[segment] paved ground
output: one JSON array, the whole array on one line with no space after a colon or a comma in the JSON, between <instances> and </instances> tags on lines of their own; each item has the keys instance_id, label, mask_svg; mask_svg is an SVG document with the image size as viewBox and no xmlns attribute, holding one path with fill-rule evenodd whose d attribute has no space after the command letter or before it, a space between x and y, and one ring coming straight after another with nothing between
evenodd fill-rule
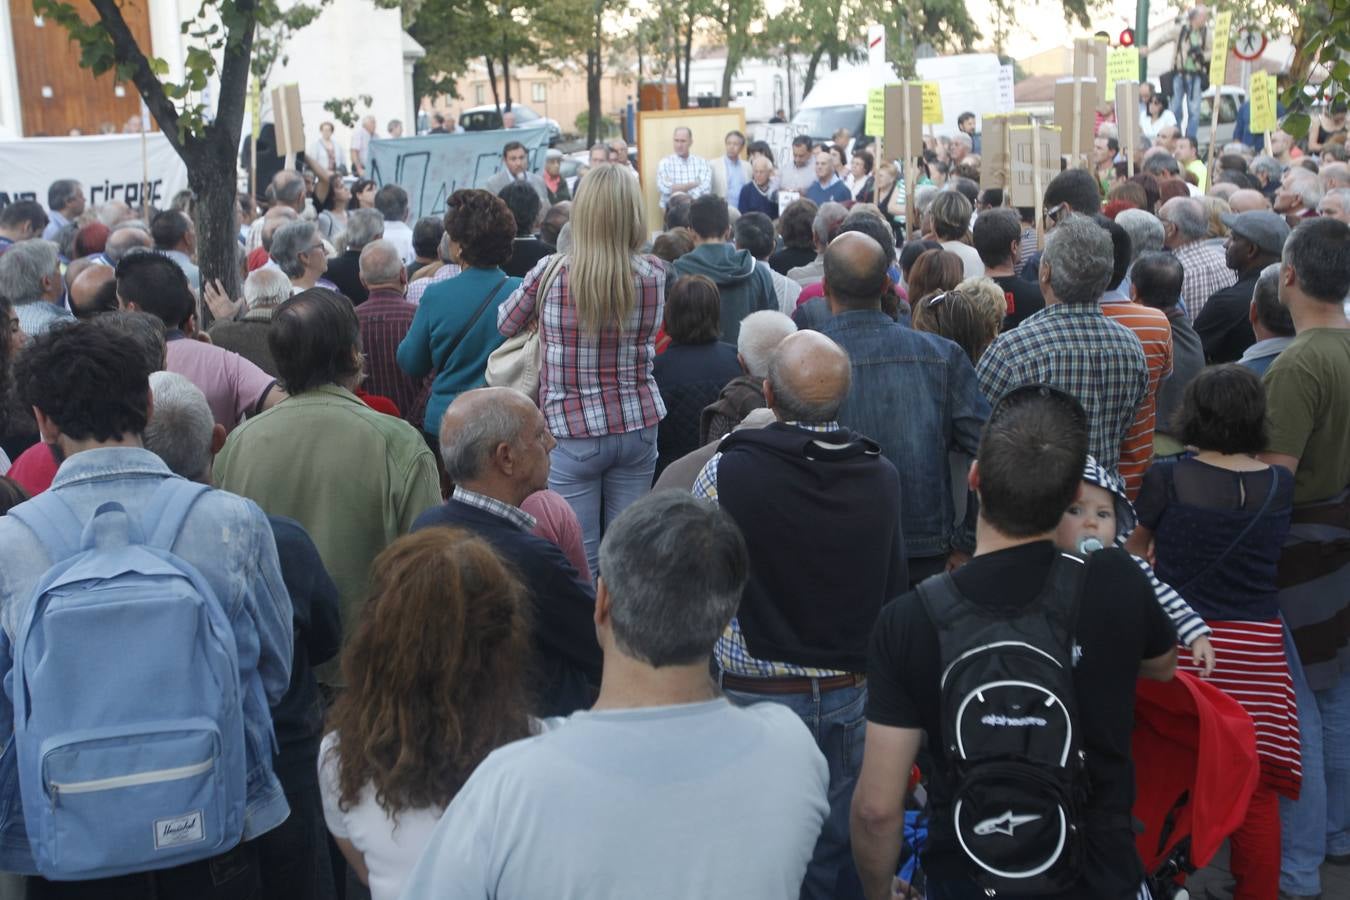
<instances>
[{"instance_id":1,"label":"paved ground","mask_svg":"<svg viewBox=\"0 0 1350 900\"><path fill-rule=\"evenodd\" d=\"M1196 873L1188 881L1187 887L1191 890L1193 900L1206 900L1207 889L1214 888L1213 898L1231 898L1232 877L1228 870L1229 860L1228 847L1226 843L1208 867ZM1350 900L1350 866L1323 865L1321 872L1323 900Z\"/></svg>"}]
</instances>

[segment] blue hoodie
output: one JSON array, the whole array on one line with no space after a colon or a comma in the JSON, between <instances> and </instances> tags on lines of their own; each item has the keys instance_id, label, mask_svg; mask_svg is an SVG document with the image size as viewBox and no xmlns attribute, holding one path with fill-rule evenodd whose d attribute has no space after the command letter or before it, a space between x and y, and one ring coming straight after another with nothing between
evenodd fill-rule
<instances>
[{"instance_id":1,"label":"blue hoodie","mask_svg":"<svg viewBox=\"0 0 1350 900\"><path fill-rule=\"evenodd\" d=\"M729 244L718 242L699 245L675 261L673 266L676 276L702 275L713 281L719 288L721 304L720 311L721 341L736 345L741 320L751 313L762 310L779 310L770 270L764 263L757 262L748 250L736 250Z\"/></svg>"}]
</instances>

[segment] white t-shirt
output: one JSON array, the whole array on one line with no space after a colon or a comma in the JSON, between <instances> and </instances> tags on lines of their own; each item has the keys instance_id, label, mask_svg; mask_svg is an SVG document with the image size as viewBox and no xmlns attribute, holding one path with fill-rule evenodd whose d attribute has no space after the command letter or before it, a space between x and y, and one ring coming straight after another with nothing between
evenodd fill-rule
<instances>
[{"instance_id":1,"label":"white t-shirt","mask_svg":"<svg viewBox=\"0 0 1350 900\"><path fill-rule=\"evenodd\" d=\"M984 275L985 267L974 247L959 241L942 241L941 245L943 249L960 257L963 265L963 278L978 277Z\"/></svg>"},{"instance_id":2,"label":"white t-shirt","mask_svg":"<svg viewBox=\"0 0 1350 900\"><path fill-rule=\"evenodd\" d=\"M403 811L393 819L376 803L373 788L368 785L362 791L358 803L347 811L341 810L337 753L329 751L336 745L336 733L330 733L323 739L319 759L319 776L325 821L331 833L352 843L362 854L369 873L369 884L372 900L396 900L407 877L417 862L442 813L442 808Z\"/></svg>"},{"instance_id":3,"label":"white t-shirt","mask_svg":"<svg viewBox=\"0 0 1350 900\"><path fill-rule=\"evenodd\" d=\"M550 731L497 749L478 768L448 808L404 888L403 900L480 900L545 897L554 900L682 900L717 897L757 900L796 898L827 811L828 768L809 731L794 712L774 702L739 708L722 699L675 706L575 713Z\"/></svg>"},{"instance_id":4,"label":"white t-shirt","mask_svg":"<svg viewBox=\"0 0 1350 900\"><path fill-rule=\"evenodd\" d=\"M413 262L416 258L413 245L413 232L411 228L406 222L391 220L386 220L384 224L383 239L389 241L395 245L405 266Z\"/></svg>"}]
</instances>

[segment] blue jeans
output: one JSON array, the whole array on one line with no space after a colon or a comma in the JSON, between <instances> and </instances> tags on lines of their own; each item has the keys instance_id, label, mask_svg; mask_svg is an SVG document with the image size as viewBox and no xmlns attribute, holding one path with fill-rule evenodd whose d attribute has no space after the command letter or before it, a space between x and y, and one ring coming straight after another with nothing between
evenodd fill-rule
<instances>
[{"instance_id":1,"label":"blue jeans","mask_svg":"<svg viewBox=\"0 0 1350 900\"><path fill-rule=\"evenodd\" d=\"M828 797L830 810L819 837L800 892L800 900L850 900L862 897L861 883L853 863L849 838L850 805L863 759L867 689L865 685L820 692L818 682L813 680L814 692L807 694L763 694L724 690L727 698L741 706L761 702L777 702L795 711L809 728L828 764L830 779Z\"/></svg>"},{"instance_id":2,"label":"blue jeans","mask_svg":"<svg viewBox=\"0 0 1350 900\"><path fill-rule=\"evenodd\" d=\"M1299 717L1303 782L1299 801L1281 800L1282 853L1280 886L1283 891L1296 895L1314 895L1320 892L1319 868L1327 855L1350 854L1350 675L1343 674L1334 687L1316 692L1309 688L1286 630L1286 646L1293 678Z\"/></svg>"},{"instance_id":3,"label":"blue jeans","mask_svg":"<svg viewBox=\"0 0 1350 900\"><path fill-rule=\"evenodd\" d=\"M1180 128L1183 118L1182 105L1184 100L1189 108L1184 134L1195 140L1198 131L1202 98L1202 76L1199 72L1190 74L1178 72L1174 80L1171 110Z\"/></svg>"},{"instance_id":4,"label":"blue jeans","mask_svg":"<svg viewBox=\"0 0 1350 900\"><path fill-rule=\"evenodd\" d=\"M593 575L597 570L599 545L606 529L626 508L650 490L658 454L656 444L657 426L625 433L585 438L559 437L550 458L549 487L567 500L580 521L587 559Z\"/></svg>"}]
</instances>

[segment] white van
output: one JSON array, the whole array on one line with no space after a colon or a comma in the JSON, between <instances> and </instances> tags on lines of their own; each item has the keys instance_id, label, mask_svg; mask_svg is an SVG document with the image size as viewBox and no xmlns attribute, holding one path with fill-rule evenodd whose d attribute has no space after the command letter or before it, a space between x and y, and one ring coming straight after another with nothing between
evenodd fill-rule
<instances>
[{"instance_id":1,"label":"white van","mask_svg":"<svg viewBox=\"0 0 1350 900\"><path fill-rule=\"evenodd\" d=\"M868 67L842 67L834 71L827 71L817 79L811 90L792 117L791 125L795 127L795 133L807 135L816 141L829 142L837 130L845 128L856 137L864 135L865 113L869 89L900 81L893 71L888 68L876 74Z\"/></svg>"}]
</instances>

